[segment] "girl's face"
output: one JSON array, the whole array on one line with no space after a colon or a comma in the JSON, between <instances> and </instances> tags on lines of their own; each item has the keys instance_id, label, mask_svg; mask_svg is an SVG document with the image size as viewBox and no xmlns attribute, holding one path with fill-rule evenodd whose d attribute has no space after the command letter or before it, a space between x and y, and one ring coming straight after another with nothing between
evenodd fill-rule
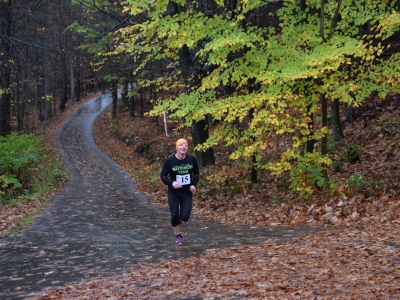
<instances>
[{"instance_id":1,"label":"girl's face","mask_svg":"<svg viewBox=\"0 0 400 300\"><path fill-rule=\"evenodd\" d=\"M188 144L186 143L182 143L178 146L177 151L178 153L183 154L187 153L188 148Z\"/></svg>"}]
</instances>

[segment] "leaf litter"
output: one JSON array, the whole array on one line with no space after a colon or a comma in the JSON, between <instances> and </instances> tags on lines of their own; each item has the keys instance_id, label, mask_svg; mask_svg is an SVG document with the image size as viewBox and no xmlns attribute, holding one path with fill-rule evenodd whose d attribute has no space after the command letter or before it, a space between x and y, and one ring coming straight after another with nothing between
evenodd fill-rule
<instances>
[{"instance_id":1,"label":"leaf litter","mask_svg":"<svg viewBox=\"0 0 400 300\"><path fill-rule=\"evenodd\" d=\"M257 186L260 192L250 189L232 196L224 191L220 193L199 193L195 200L194 215L201 218L229 224L250 224L256 226L330 226L332 230L297 238L283 244L276 244L271 241L257 246L242 246L205 252L192 258L156 263L143 263L133 266L129 272L98 280L84 280L63 286L50 288L36 295L32 295L32 299L234 299L400 299L400 254L399 181L400 177L399 140L399 109L372 116L373 112L367 110L358 121L345 129L346 137L342 144L356 141L364 146L362 160L354 164L347 163L343 172L333 175L344 181L351 174L357 174L368 180L379 180L379 186L372 194L356 188L341 196L332 196L320 190L306 201L286 192L274 180L266 179ZM158 157L145 158L138 155L139 137L134 148L111 134L108 127L109 117L106 112L97 120L95 128L96 143L134 177L141 192L147 195L154 205L166 206L166 196L163 185L158 181ZM153 119L145 118L136 118L137 125L126 114L120 113L118 121L121 127L121 135L132 134L139 136L146 134L152 138L158 137L152 145L162 145L165 156L172 153L174 139L166 140L162 133L163 127L157 128ZM24 211L16 209L7 211L7 218L14 218ZM146 169L146 174L136 172L138 168ZM9 223L1 213L2 224ZM363 130L367 121L369 131ZM382 126L383 122L391 126ZM217 156L225 155L221 151ZM214 172L212 167L207 172ZM214 169L222 167L217 164ZM153 178L148 177L153 172Z\"/></svg>"}]
</instances>

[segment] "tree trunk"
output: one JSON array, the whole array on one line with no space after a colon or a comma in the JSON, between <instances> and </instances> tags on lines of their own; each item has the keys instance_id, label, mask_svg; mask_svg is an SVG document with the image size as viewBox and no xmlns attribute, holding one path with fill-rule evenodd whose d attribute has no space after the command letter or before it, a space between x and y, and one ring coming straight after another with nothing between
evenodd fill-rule
<instances>
[{"instance_id":1,"label":"tree trunk","mask_svg":"<svg viewBox=\"0 0 400 300\"><path fill-rule=\"evenodd\" d=\"M63 91L63 95L60 104L60 110L63 111L65 109L67 101L68 101L68 84L67 79L68 81L67 74L64 74L65 76L64 86Z\"/></svg>"},{"instance_id":2,"label":"tree trunk","mask_svg":"<svg viewBox=\"0 0 400 300\"><path fill-rule=\"evenodd\" d=\"M118 89L117 80L112 80L112 117L113 119L117 117L117 107L118 93Z\"/></svg>"},{"instance_id":3,"label":"tree trunk","mask_svg":"<svg viewBox=\"0 0 400 300\"><path fill-rule=\"evenodd\" d=\"M255 152L254 154L253 152L252 157L251 177L251 182L253 183L257 183L258 181L258 173L256 168L255 165L257 161ZM255 79L252 79L249 83L249 94L253 93L254 91L259 89L258 85L256 88L255 83ZM254 110L252 107L249 112L249 116L250 122L253 120ZM255 143L256 138L254 137L255 136L251 137L251 142L254 143Z\"/></svg>"},{"instance_id":4,"label":"tree trunk","mask_svg":"<svg viewBox=\"0 0 400 300\"><path fill-rule=\"evenodd\" d=\"M24 120L24 110L25 106L24 105L24 100L21 104L21 99L20 92L21 88L20 83L21 85L20 78L20 73L19 71L16 75L16 100L15 98L16 104L16 109L17 127L17 131L20 132L23 130Z\"/></svg>"},{"instance_id":5,"label":"tree trunk","mask_svg":"<svg viewBox=\"0 0 400 300\"><path fill-rule=\"evenodd\" d=\"M200 144L208 139L208 131L206 127L206 122L205 120L193 123L191 127L191 131L193 142L195 146ZM212 148L210 148L205 151L195 151L196 158L198 162L200 168L206 167L215 164L215 160Z\"/></svg>"},{"instance_id":6,"label":"tree trunk","mask_svg":"<svg viewBox=\"0 0 400 300\"><path fill-rule=\"evenodd\" d=\"M2 38L4 49L3 55L4 59L0 60L0 65L2 70L1 73L2 80L0 82L1 84L0 89L7 92L0 94L0 136L5 136L11 133L11 95L8 90L11 85L11 71L12 50L11 46L12 40L10 39L5 42ZM7 37L12 37L12 9L13 1L9 0L8 5L1 0L0 5L1 10L4 15L5 24L1 24L3 28L0 28L2 35L3 33Z\"/></svg>"},{"instance_id":7,"label":"tree trunk","mask_svg":"<svg viewBox=\"0 0 400 300\"><path fill-rule=\"evenodd\" d=\"M190 82L190 71L194 64L189 49L187 45L183 45L179 52L179 65L181 69L182 75L187 85L192 87L196 84L194 82ZM204 143L208 138L208 131L205 120L198 122L194 122L191 126L191 133L194 146ZM210 148L204 152L200 151L195 151L196 158L198 162L200 168L204 167L209 166L215 163L214 153L212 148ZM172 1L169 1L168 5L167 14L172 15L179 13L179 5Z\"/></svg>"},{"instance_id":8,"label":"tree trunk","mask_svg":"<svg viewBox=\"0 0 400 300\"><path fill-rule=\"evenodd\" d=\"M121 94L121 99L125 107L127 107L129 102L128 101L128 96L127 98L128 92L128 86L129 82L127 78L125 78L123 82L123 84Z\"/></svg>"},{"instance_id":9,"label":"tree trunk","mask_svg":"<svg viewBox=\"0 0 400 300\"><path fill-rule=\"evenodd\" d=\"M324 94L320 94L321 107L322 113L322 127L326 127L327 125L327 100ZM321 147L321 153L324 157L327 153L327 138L325 135L323 138L322 136Z\"/></svg>"},{"instance_id":10,"label":"tree trunk","mask_svg":"<svg viewBox=\"0 0 400 300\"><path fill-rule=\"evenodd\" d=\"M144 115L144 106L145 92L146 92L145 88L143 88L141 89L140 98L140 117L143 117Z\"/></svg>"},{"instance_id":11,"label":"tree trunk","mask_svg":"<svg viewBox=\"0 0 400 300\"><path fill-rule=\"evenodd\" d=\"M339 101L340 100L336 99L331 103L331 115L332 125L333 139L336 141L338 141L345 137L344 136L340 119Z\"/></svg>"},{"instance_id":12,"label":"tree trunk","mask_svg":"<svg viewBox=\"0 0 400 300\"><path fill-rule=\"evenodd\" d=\"M70 82L71 96L70 94L71 100L73 100L75 99L75 91L74 76L74 72L73 59L71 56L70 61Z\"/></svg>"},{"instance_id":13,"label":"tree trunk","mask_svg":"<svg viewBox=\"0 0 400 300\"><path fill-rule=\"evenodd\" d=\"M327 125L327 117L328 113L327 108L327 100L324 94L321 93L320 96L322 112L322 127L326 127ZM322 137L321 146L321 152L322 156L326 156L327 154L327 137L326 135ZM328 178L327 167L324 163L324 168L323 173L325 178Z\"/></svg>"},{"instance_id":14,"label":"tree trunk","mask_svg":"<svg viewBox=\"0 0 400 300\"><path fill-rule=\"evenodd\" d=\"M310 114L309 112L311 108L309 105L307 108L307 114L308 116L309 114L310 120L308 123L308 127L310 131L307 142L306 149L307 153L312 153L314 150L314 146L315 140L313 139L314 133L313 135L314 125L313 118L313 114Z\"/></svg>"},{"instance_id":15,"label":"tree trunk","mask_svg":"<svg viewBox=\"0 0 400 300\"><path fill-rule=\"evenodd\" d=\"M52 111L51 107L50 94L50 68L49 57L48 53L45 52L43 55L43 64L44 94L44 119L47 120L51 117Z\"/></svg>"},{"instance_id":16,"label":"tree trunk","mask_svg":"<svg viewBox=\"0 0 400 300\"><path fill-rule=\"evenodd\" d=\"M134 104L135 96L131 96L130 99L130 116L132 119L135 115L134 110Z\"/></svg>"},{"instance_id":17,"label":"tree trunk","mask_svg":"<svg viewBox=\"0 0 400 300\"><path fill-rule=\"evenodd\" d=\"M347 108L348 108L346 115L346 117L349 123L353 123L354 121L353 107L352 104L349 104Z\"/></svg>"},{"instance_id":18,"label":"tree trunk","mask_svg":"<svg viewBox=\"0 0 400 300\"><path fill-rule=\"evenodd\" d=\"M76 90L76 101L80 101L82 98L82 70L80 66L78 69L77 75Z\"/></svg>"}]
</instances>

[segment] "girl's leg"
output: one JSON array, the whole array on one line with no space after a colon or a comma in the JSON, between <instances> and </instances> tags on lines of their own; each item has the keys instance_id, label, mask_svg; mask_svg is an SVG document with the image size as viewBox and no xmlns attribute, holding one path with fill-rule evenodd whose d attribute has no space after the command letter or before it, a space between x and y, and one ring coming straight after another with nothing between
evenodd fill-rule
<instances>
[{"instance_id":1,"label":"girl's leg","mask_svg":"<svg viewBox=\"0 0 400 300\"><path fill-rule=\"evenodd\" d=\"M179 232L176 234L180 233L180 228L179 204L180 200L175 193L174 193L170 191L168 193L168 202L171 215L171 224L175 231L176 232L175 227Z\"/></svg>"},{"instance_id":2,"label":"girl's leg","mask_svg":"<svg viewBox=\"0 0 400 300\"><path fill-rule=\"evenodd\" d=\"M192 208L192 194L193 193L189 192L187 193L186 193L180 197L180 218L183 222L187 222L189 219L191 214Z\"/></svg>"},{"instance_id":3,"label":"girl's leg","mask_svg":"<svg viewBox=\"0 0 400 300\"><path fill-rule=\"evenodd\" d=\"M181 232L180 225L173 227L174 233L177 235L181 234Z\"/></svg>"},{"instance_id":4,"label":"girl's leg","mask_svg":"<svg viewBox=\"0 0 400 300\"><path fill-rule=\"evenodd\" d=\"M183 246L183 239L181 235L180 227L180 223L179 208L180 198L176 194L172 192L168 192L168 201L171 214L171 223L173 227L175 235L176 235L176 240L175 244L178 246Z\"/></svg>"}]
</instances>

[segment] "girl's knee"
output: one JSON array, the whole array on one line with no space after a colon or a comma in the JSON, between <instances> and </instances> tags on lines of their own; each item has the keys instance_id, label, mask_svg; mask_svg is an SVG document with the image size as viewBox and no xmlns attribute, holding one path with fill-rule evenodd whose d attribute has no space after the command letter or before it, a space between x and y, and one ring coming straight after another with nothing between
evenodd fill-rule
<instances>
[{"instance_id":1,"label":"girl's knee","mask_svg":"<svg viewBox=\"0 0 400 300\"><path fill-rule=\"evenodd\" d=\"M190 214L188 215L182 215L181 218L182 223L183 222L187 222L189 220L190 216Z\"/></svg>"},{"instance_id":2,"label":"girl's knee","mask_svg":"<svg viewBox=\"0 0 400 300\"><path fill-rule=\"evenodd\" d=\"M171 223L172 227L176 227L176 226L180 225L181 222L179 217L174 217L176 218L171 218Z\"/></svg>"}]
</instances>

